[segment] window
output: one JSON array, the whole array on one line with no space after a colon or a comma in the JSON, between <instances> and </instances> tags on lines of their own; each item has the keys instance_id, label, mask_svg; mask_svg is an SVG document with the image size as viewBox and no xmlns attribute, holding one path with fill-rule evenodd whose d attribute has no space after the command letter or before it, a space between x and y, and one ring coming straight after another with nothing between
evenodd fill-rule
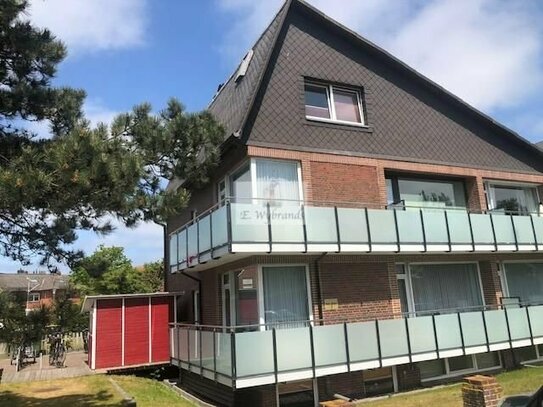
<instances>
[{"instance_id":1,"label":"window","mask_svg":"<svg viewBox=\"0 0 543 407\"><path fill-rule=\"evenodd\" d=\"M252 198L252 191L251 174L250 167L251 166L247 165L235 173L231 178L231 188L232 194L236 202L246 202Z\"/></svg>"},{"instance_id":2,"label":"window","mask_svg":"<svg viewBox=\"0 0 543 407\"><path fill-rule=\"evenodd\" d=\"M500 356L498 352L485 353L448 358L421 362L417 364L419 368L421 376L421 381L430 381L449 376L457 376L472 372L495 369L501 366Z\"/></svg>"},{"instance_id":3,"label":"window","mask_svg":"<svg viewBox=\"0 0 543 407\"><path fill-rule=\"evenodd\" d=\"M539 203L539 199L536 187L534 186L525 186L501 184L487 183L487 192L489 209L493 211L499 211L508 214L525 214L538 212Z\"/></svg>"},{"instance_id":4,"label":"window","mask_svg":"<svg viewBox=\"0 0 543 407\"><path fill-rule=\"evenodd\" d=\"M521 302L526 303L538 303L543 302L543 263L530 263L521 262L517 263L504 263L506 284L507 284L508 297L519 297Z\"/></svg>"},{"instance_id":5,"label":"window","mask_svg":"<svg viewBox=\"0 0 543 407\"><path fill-rule=\"evenodd\" d=\"M40 293L29 293L29 302L39 302L40 300Z\"/></svg>"},{"instance_id":6,"label":"window","mask_svg":"<svg viewBox=\"0 0 543 407\"><path fill-rule=\"evenodd\" d=\"M256 160L256 197L262 202L269 202L276 206L294 201L300 201L300 192L298 178L298 166L297 162L290 161L264 160Z\"/></svg>"},{"instance_id":7,"label":"window","mask_svg":"<svg viewBox=\"0 0 543 407\"><path fill-rule=\"evenodd\" d=\"M276 328L291 328L301 326L310 319L308 299L307 279L305 266L275 266L273 267L262 267L264 318L266 324L278 324Z\"/></svg>"},{"instance_id":8,"label":"window","mask_svg":"<svg viewBox=\"0 0 543 407\"><path fill-rule=\"evenodd\" d=\"M223 203L224 203L226 199L228 194L227 191L227 182L226 178L223 178L222 180L218 182L217 187L217 202L222 204Z\"/></svg>"},{"instance_id":9,"label":"window","mask_svg":"<svg viewBox=\"0 0 543 407\"><path fill-rule=\"evenodd\" d=\"M468 308L475 308L483 305L483 301L480 284L477 264L473 263L468 263L464 264L424 264L410 265L411 283L413 294L414 309L418 314L438 310L456 311Z\"/></svg>"},{"instance_id":10,"label":"window","mask_svg":"<svg viewBox=\"0 0 543 407\"><path fill-rule=\"evenodd\" d=\"M340 87L334 85L311 83L305 83L305 109L306 117L311 119L333 121L342 123L357 124L364 125L362 110L361 95L358 90Z\"/></svg>"},{"instance_id":11,"label":"window","mask_svg":"<svg viewBox=\"0 0 543 407\"><path fill-rule=\"evenodd\" d=\"M457 180L446 180L419 178L412 178L393 176L389 176L386 181L387 191L387 201L389 205L401 203L407 207L453 208L466 208L466 195L463 181Z\"/></svg>"},{"instance_id":12,"label":"window","mask_svg":"<svg viewBox=\"0 0 543 407\"><path fill-rule=\"evenodd\" d=\"M245 166L231 177L231 191L235 202L251 203L254 199L257 203L263 204L268 202L274 206L281 206L289 203L294 204L298 204L301 199L301 187L299 163L295 161L288 161L264 159L253 159L250 164Z\"/></svg>"}]
</instances>

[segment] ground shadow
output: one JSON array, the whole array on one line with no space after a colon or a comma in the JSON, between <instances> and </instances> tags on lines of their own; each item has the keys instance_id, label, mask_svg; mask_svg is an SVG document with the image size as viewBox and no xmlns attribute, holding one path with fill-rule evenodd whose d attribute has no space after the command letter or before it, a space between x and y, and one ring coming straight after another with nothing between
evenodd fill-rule
<instances>
[{"instance_id":1,"label":"ground shadow","mask_svg":"<svg viewBox=\"0 0 543 407\"><path fill-rule=\"evenodd\" d=\"M114 403L111 401L114 396L110 393L106 391L100 391L95 394L74 394L70 395L46 398L38 398L29 396L25 396L21 394L9 391L2 391L0 394L0 407L91 407L106 406L123 406L122 402Z\"/></svg>"}]
</instances>

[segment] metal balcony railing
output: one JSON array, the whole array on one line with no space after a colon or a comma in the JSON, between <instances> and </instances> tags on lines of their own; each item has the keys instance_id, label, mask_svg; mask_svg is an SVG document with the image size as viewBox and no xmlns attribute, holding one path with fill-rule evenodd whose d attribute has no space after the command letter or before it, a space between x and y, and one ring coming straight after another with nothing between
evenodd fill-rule
<instances>
[{"instance_id":1,"label":"metal balcony railing","mask_svg":"<svg viewBox=\"0 0 543 407\"><path fill-rule=\"evenodd\" d=\"M529 346L543 343L543 305L517 305L482 307L461 312L441 313L411 317L404 316L393 319L379 319L361 322L351 321L337 322L325 325L320 321L307 321L295 324L291 321L284 323L235 327L174 324L170 326L172 363L184 369L233 388L243 388L288 381L313 378L328 375L422 361Z\"/></svg>"},{"instance_id":2,"label":"metal balcony railing","mask_svg":"<svg viewBox=\"0 0 543 407\"><path fill-rule=\"evenodd\" d=\"M543 218L536 214L515 214L500 212L474 212L461 208L440 207L423 208L407 207L401 204L382 207L352 203L332 203L279 200L232 199L205 212L196 219L178 230L170 236L170 266L172 271L181 270L204 263L229 253L315 253L319 252L358 253L381 252L470 252L539 251L543 246Z\"/></svg>"}]
</instances>

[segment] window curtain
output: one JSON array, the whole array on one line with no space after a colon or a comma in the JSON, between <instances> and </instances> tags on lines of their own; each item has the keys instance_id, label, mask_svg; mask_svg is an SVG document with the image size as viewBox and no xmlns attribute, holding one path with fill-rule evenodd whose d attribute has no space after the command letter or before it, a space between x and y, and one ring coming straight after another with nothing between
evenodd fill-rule
<instances>
[{"instance_id":1,"label":"window curtain","mask_svg":"<svg viewBox=\"0 0 543 407\"><path fill-rule=\"evenodd\" d=\"M417 313L426 313L426 311L443 310L459 311L468 307L477 307L483 304L480 287L477 268L476 264L429 264L425 265L411 265L411 276L415 309Z\"/></svg>"},{"instance_id":2,"label":"window curtain","mask_svg":"<svg viewBox=\"0 0 543 407\"><path fill-rule=\"evenodd\" d=\"M507 284L509 289L509 296L514 297L520 297L521 302L539 303L543 303L543 263L506 263L505 267Z\"/></svg>"},{"instance_id":3,"label":"window curtain","mask_svg":"<svg viewBox=\"0 0 543 407\"><path fill-rule=\"evenodd\" d=\"M303 326L307 325L303 321L309 320L308 299L305 267L301 266L285 266L283 267L264 267L262 271L263 277L264 302L265 322L268 324L279 323L275 328L290 328Z\"/></svg>"},{"instance_id":4,"label":"window curtain","mask_svg":"<svg viewBox=\"0 0 543 407\"><path fill-rule=\"evenodd\" d=\"M264 201L270 201L270 204L281 206L288 204L290 200L295 201L300 200L297 162L276 161L272 160L256 160L257 191L257 198ZM297 204L297 202L290 202L290 204Z\"/></svg>"}]
</instances>

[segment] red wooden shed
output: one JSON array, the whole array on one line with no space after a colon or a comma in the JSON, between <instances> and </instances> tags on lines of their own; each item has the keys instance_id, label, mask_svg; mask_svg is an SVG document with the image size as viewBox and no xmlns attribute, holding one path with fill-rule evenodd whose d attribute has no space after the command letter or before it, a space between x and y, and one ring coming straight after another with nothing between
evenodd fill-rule
<instances>
[{"instance_id":1,"label":"red wooden shed","mask_svg":"<svg viewBox=\"0 0 543 407\"><path fill-rule=\"evenodd\" d=\"M170 353L169 323L174 322L176 294L172 293L154 293L146 294L102 295L85 297L82 310L88 311L90 316L88 348L88 364L91 369L112 369L170 363Z\"/></svg>"}]
</instances>

